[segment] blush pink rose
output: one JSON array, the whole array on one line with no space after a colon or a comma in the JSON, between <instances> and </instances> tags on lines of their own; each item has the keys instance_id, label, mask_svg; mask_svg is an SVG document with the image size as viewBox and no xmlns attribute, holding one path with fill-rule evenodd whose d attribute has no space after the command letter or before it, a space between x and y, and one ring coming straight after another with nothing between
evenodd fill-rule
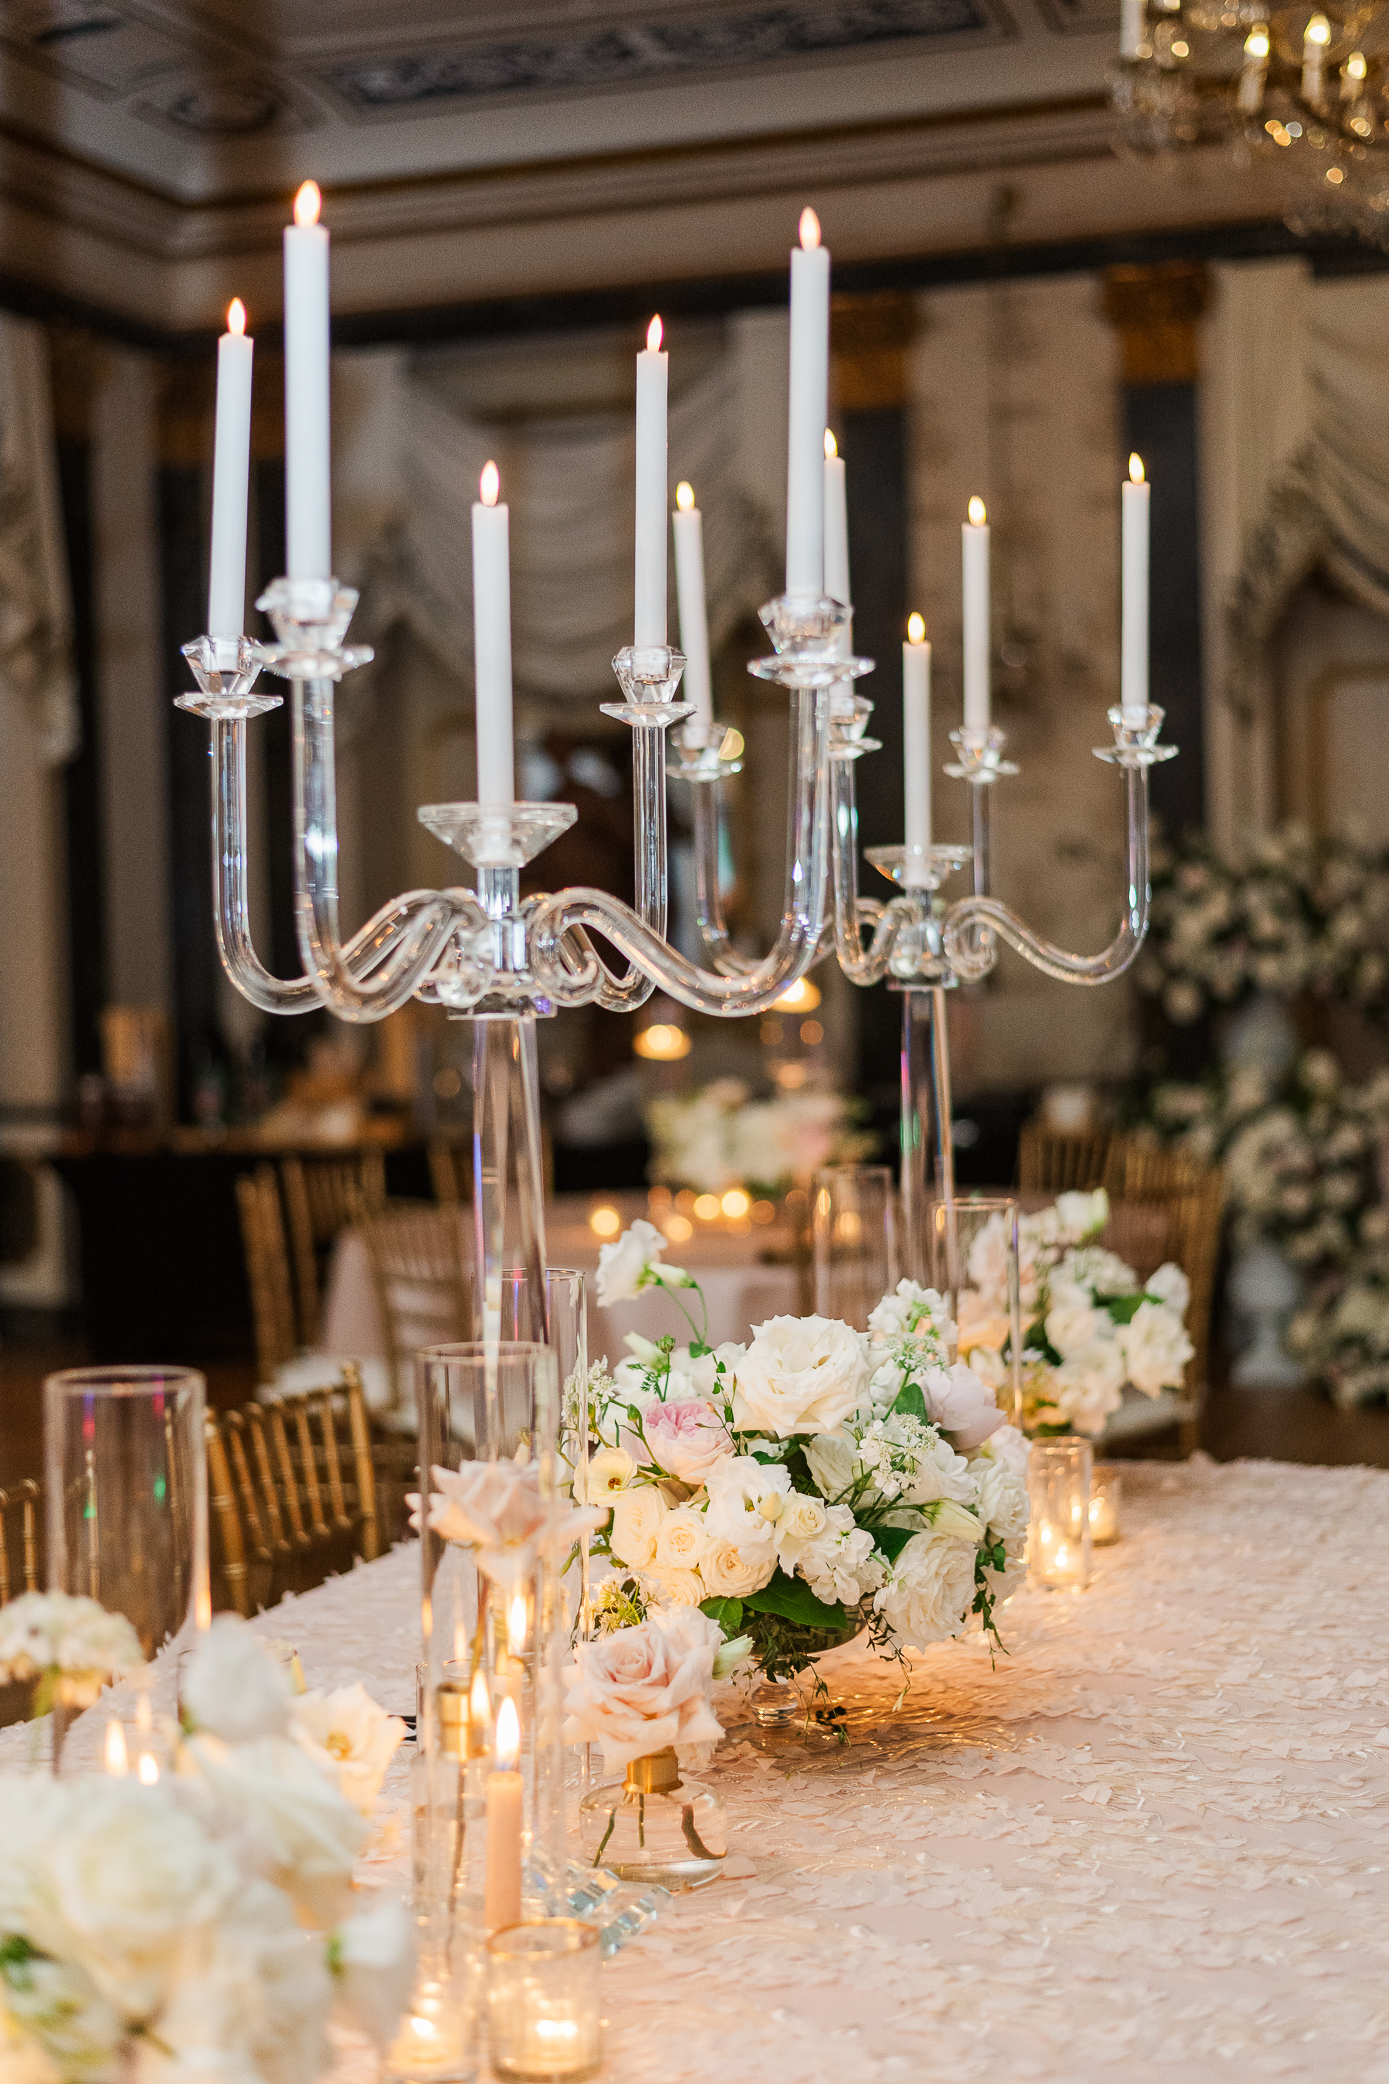
<instances>
[{"instance_id":1,"label":"blush pink rose","mask_svg":"<svg viewBox=\"0 0 1389 2084\"><path fill-rule=\"evenodd\" d=\"M675 1607L662 1617L575 1645L575 1662L564 1670L567 1682L565 1740L570 1743L600 1742L606 1771L616 1771L634 1759L675 1746L683 1761L698 1756L717 1742L723 1733L710 1704L714 1659L723 1637L717 1625L693 1608Z\"/></svg>"},{"instance_id":2,"label":"blush pink rose","mask_svg":"<svg viewBox=\"0 0 1389 2084\"><path fill-rule=\"evenodd\" d=\"M695 1485L702 1483L713 1466L735 1452L731 1436L713 1406L705 1400L689 1399L652 1403L643 1414L643 1429L650 1456L666 1473L684 1483Z\"/></svg>"},{"instance_id":3,"label":"blush pink rose","mask_svg":"<svg viewBox=\"0 0 1389 2084\"><path fill-rule=\"evenodd\" d=\"M434 1466L427 1510L423 1515L418 1494L408 1495L412 1526L420 1529L422 1516L432 1531L447 1541L474 1548L476 1567L487 1577L508 1585L530 1572L539 1549L549 1544L561 1555L579 1534L600 1527L608 1516L608 1509L561 1506L550 1525L550 1509L540 1493L538 1466L499 1462L464 1462L457 1472Z\"/></svg>"}]
</instances>

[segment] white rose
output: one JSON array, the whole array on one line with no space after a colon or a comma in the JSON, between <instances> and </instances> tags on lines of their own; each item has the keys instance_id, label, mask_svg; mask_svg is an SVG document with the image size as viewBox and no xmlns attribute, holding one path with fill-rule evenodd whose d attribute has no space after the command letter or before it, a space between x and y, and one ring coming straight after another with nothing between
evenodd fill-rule
<instances>
[{"instance_id":1,"label":"white rose","mask_svg":"<svg viewBox=\"0 0 1389 2084\"><path fill-rule=\"evenodd\" d=\"M965 1454L975 1449L1004 1422L991 1387L972 1366L958 1362L948 1369L934 1367L920 1380L928 1415L932 1423L951 1435L956 1447Z\"/></svg>"},{"instance_id":2,"label":"white rose","mask_svg":"<svg viewBox=\"0 0 1389 2084\"><path fill-rule=\"evenodd\" d=\"M612 1554L621 1562L637 1570L651 1564L655 1558L658 1532L668 1510L659 1490L649 1483L621 1492L614 1499L609 1541Z\"/></svg>"},{"instance_id":3,"label":"white rose","mask_svg":"<svg viewBox=\"0 0 1389 2084\"><path fill-rule=\"evenodd\" d=\"M1179 1318L1163 1303L1141 1302L1129 1325L1118 1327L1118 1340L1123 1352L1128 1381L1145 1394L1156 1395L1164 1388L1180 1388L1185 1367L1194 1355L1194 1347Z\"/></svg>"},{"instance_id":4,"label":"white rose","mask_svg":"<svg viewBox=\"0 0 1389 2084\"><path fill-rule=\"evenodd\" d=\"M656 1537L654 1562L658 1568L672 1568L687 1571L696 1569L707 1542L704 1511L686 1505L669 1511L660 1524Z\"/></svg>"},{"instance_id":5,"label":"white rose","mask_svg":"<svg viewBox=\"0 0 1389 2084\"><path fill-rule=\"evenodd\" d=\"M774 1547L770 1544L745 1552L730 1538L719 1536L710 1540L701 1559L700 1572L709 1597L744 1598L762 1589L770 1580L778 1566Z\"/></svg>"},{"instance_id":6,"label":"white rose","mask_svg":"<svg viewBox=\"0 0 1389 2084\"><path fill-rule=\"evenodd\" d=\"M1094 1308L1086 1291L1071 1283L1056 1281L1051 1286L1050 1305L1044 1322L1047 1341L1064 1360L1077 1356L1098 1337L1103 1336L1107 1315Z\"/></svg>"},{"instance_id":7,"label":"white rose","mask_svg":"<svg viewBox=\"0 0 1389 2084\"><path fill-rule=\"evenodd\" d=\"M783 1568L789 1573L793 1572L804 1550L822 1536L829 1524L825 1506L820 1499L794 1492L787 1500L775 1523L775 1546Z\"/></svg>"},{"instance_id":8,"label":"white rose","mask_svg":"<svg viewBox=\"0 0 1389 2084\"><path fill-rule=\"evenodd\" d=\"M1058 1222L1063 1231L1082 1239L1095 1234L1102 1230L1109 1219L1109 1203L1106 1191L1102 1187L1089 1192L1075 1191L1060 1194L1055 1205Z\"/></svg>"},{"instance_id":9,"label":"white rose","mask_svg":"<svg viewBox=\"0 0 1389 2084\"><path fill-rule=\"evenodd\" d=\"M329 1926L342 1915L350 1898L353 1864L369 1832L364 1820L292 1740L271 1737L232 1747L208 1733L191 1738L179 1754L179 1772L199 1780L228 1815L248 1832L260 1853L266 1877L284 1890L307 1921Z\"/></svg>"},{"instance_id":10,"label":"white rose","mask_svg":"<svg viewBox=\"0 0 1389 2084\"><path fill-rule=\"evenodd\" d=\"M668 1606L698 1608L708 1594L699 1569L674 1566L656 1566L643 1573L643 1584L650 1588L657 1603Z\"/></svg>"},{"instance_id":11,"label":"white rose","mask_svg":"<svg viewBox=\"0 0 1389 2084\"><path fill-rule=\"evenodd\" d=\"M851 1435L841 1431L817 1434L806 1443L805 1454L812 1477L825 1498L832 1500L841 1496L853 1483L857 1459L857 1446Z\"/></svg>"},{"instance_id":12,"label":"white rose","mask_svg":"<svg viewBox=\"0 0 1389 2084\"><path fill-rule=\"evenodd\" d=\"M192 2080L224 2079L229 2084L314 2084L331 2060L325 2031L333 1996L322 1935L300 1929L287 1898L266 1883L252 1881L213 1929L188 1934L180 1968L153 2037L136 2044L138 2084L192 2084Z\"/></svg>"},{"instance_id":13,"label":"white rose","mask_svg":"<svg viewBox=\"0 0 1389 2084\"><path fill-rule=\"evenodd\" d=\"M1030 1444L1025 1435L1009 1424L1004 1424L989 1437L982 1451L983 1456L1000 1461L1025 1487L1030 1449Z\"/></svg>"},{"instance_id":14,"label":"white rose","mask_svg":"<svg viewBox=\"0 0 1389 2084\"><path fill-rule=\"evenodd\" d=\"M922 1648L960 1632L973 1605L976 1550L972 1544L955 1540L933 1529L910 1540L895 1561L882 1587L874 1594L873 1603L900 1642L907 1647Z\"/></svg>"},{"instance_id":15,"label":"white rose","mask_svg":"<svg viewBox=\"0 0 1389 2084\"><path fill-rule=\"evenodd\" d=\"M340 1793L363 1815L369 1818L389 1766L407 1731L403 1720L386 1712L359 1683L327 1693L316 1691L297 1696L292 1703L290 1734L303 1751L334 1780Z\"/></svg>"},{"instance_id":16,"label":"white rose","mask_svg":"<svg viewBox=\"0 0 1389 2084\"><path fill-rule=\"evenodd\" d=\"M753 1343L737 1366L734 1419L739 1430L758 1430L780 1438L799 1432L832 1432L854 1412L867 1390L869 1375L863 1337L841 1322L813 1316L804 1318L775 1317L754 1328Z\"/></svg>"},{"instance_id":17,"label":"white rose","mask_svg":"<svg viewBox=\"0 0 1389 2084\"><path fill-rule=\"evenodd\" d=\"M595 1506L609 1504L614 1496L628 1485L636 1473L637 1465L631 1454L621 1447L606 1447L590 1457L584 1494L585 1503Z\"/></svg>"},{"instance_id":18,"label":"white rose","mask_svg":"<svg viewBox=\"0 0 1389 2084\"><path fill-rule=\"evenodd\" d=\"M709 1502L706 1515L706 1538L732 1540L746 1553L761 1550L773 1552L776 1522L791 1491L790 1473L780 1464L763 1464L750 1455L726 1458L709 1471L706 1483Z\"/></svg>"},{"instance_id":19,"label":"white rose","mask_svg":"<svg viewBox=\"0 0 1389 2084\"><path fill-rule=\"evenodd\" d=\"M281 1733L288 1727L291 1693L288 1675L244 1620L230 1613L217 1616L190 1656L182 1677L180 1707L186 1722L192 1729L209 1730L231 1744Z\"/></svg>"},{"instance_id":20,"label":"white rose","mask_svg":"<svg viewBox=\"0 0 1389 2084\"><path fill-rule=\"evenodd\" d=\"M352 2028L367 2035L381 2052L390 2047L409 1997L413 1966L412 1921L399 1901L389 1901L342 1922L334 1932L337 1991L335 2010Z\"/></svg>"},{"instance_id":21,"label":"white rose","mask_svg":"<svg viewBox=\"0 0 1389 2084\"><path fill-rule=\"evenodd\" d=\"M601 1742L606 1769L617 1770L633 1759L674 1746L683 1758L698 1755L723 1735L710 1703L714 1657L722 1638L717 1627L695 1609L683 1606L653 1615L640 1627L623 1629L576 1646L574 1663L564 1669L567 1682L565 1739L571 1743Z\"/></svg>"},{"instance_id":22,"label":"white rose","mask_svg":"<svg viewBox=\"0 0 1389 2084\"><path fill-rule=\"evenodd\" d=\"M1029 1501L1024 1481L1003 1460L989 1459L970 1465L978 1478L977 1516L993 1540L1014 1540L1025 1533L1029 1522Z\"/></svg>"},{"instance_id":23,"label":"white rose","mask_svg":"<svg viewBox=\"0 0 1389 2084\"><path fill-rule=\"evenodd\" d=\"M1144 1292L1164 1303L1180 1318L1184 1319L1190 1300L1190 1283L1182 1269L1172 1262L1166 1262L1143 1284Z\"/></svg>"}]
</instances>

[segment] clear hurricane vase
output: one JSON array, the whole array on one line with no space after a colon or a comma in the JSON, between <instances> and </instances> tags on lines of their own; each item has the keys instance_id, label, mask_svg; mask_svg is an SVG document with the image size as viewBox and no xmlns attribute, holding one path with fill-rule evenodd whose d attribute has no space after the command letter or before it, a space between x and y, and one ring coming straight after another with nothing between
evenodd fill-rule
<instances>
[{"instance_id":1,"label":"clear hurricane vase","mask_svg":"<svg viewBox=\"0 0 1389 2084\"><path fill-rule=\"evenodd\" d=\"M823 1168L814 1174L812 1193L813 1248L816 1314L844 1321L860 1333L868 1329L868 1316L880 1299L896 1287L898 1277L895 1194L890 1170L884 1166L845 1165Z\"/></svg>"},{"instance_id":2,"label":"clear hurricane vase","mask_svg":"<svg viewBox=\"0 0 1389 2084\"><path fill-rule=\"evenodd\" d=\"M684 1777L673 1748L630 1761L624 1780L595 1787L584 1799L580 1811L580 1837L585 1858L594 1866L603 1866L624 1880L656 1883L673 1892L699 1887L721 1875L727 1851L727 1824L723 1799L699 1782Z\"/></svg>"}]
</instances>

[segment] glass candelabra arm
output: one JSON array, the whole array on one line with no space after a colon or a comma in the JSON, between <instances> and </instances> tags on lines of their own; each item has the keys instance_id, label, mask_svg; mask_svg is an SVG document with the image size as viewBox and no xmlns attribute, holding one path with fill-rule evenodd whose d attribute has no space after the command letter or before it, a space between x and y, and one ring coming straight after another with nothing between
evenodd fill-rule
<instances>
[{"instance_id":1,"label":"glass candelabra arm","mask_svg":"<svg viewBox=\"0 0 1389 2084\"><path fill-rule=\"evenodd\" d=\"M694 869L696 930L703 955L714 970L725 975L747 975L755 966L755 960L734 948L723 910L720 883L721 805L715 781L699 779L694 788Z\"/></svg>"}]
</instances>

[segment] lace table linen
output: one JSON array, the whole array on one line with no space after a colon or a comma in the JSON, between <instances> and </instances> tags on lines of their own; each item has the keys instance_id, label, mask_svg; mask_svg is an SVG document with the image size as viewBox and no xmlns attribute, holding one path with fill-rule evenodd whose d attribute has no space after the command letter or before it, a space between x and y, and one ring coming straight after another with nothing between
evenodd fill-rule
<instances>
[{"instance_id":1,"label":"lace table linen","mask_svg":"<svg viewBox=\"0 0 1389 2084\"><path fill-rule=\"evenodd\" d=\"M729 1802L730 1863L719 1883L682 1899L604 1969L611 2084L888 2084L888 2080L1162 2080L1304 2078L1389 2083L1389 1473L1195 1461L1187 1465L1126 1465L1124 1540L1096 1557L1094 1583L1080 1597L1020 1591L1001 1616L1009 1654L994 1667L977 1638L918 1658L895 1716L901 1673L853 1646L821 1660L831 1699L843 1705L851 1741L750 1733L735 1687L720 1703L730 1734L707 1775ZM256 1626L296 1642L312 1685L363 1679L389 1708L410 1707L417 1639L416 1555L408 1548L264 1615ZM98 1731L72 1736L95 1756ZM15 1730L0 1741L14 1763Z\"/></svg>"}]
</instances>

